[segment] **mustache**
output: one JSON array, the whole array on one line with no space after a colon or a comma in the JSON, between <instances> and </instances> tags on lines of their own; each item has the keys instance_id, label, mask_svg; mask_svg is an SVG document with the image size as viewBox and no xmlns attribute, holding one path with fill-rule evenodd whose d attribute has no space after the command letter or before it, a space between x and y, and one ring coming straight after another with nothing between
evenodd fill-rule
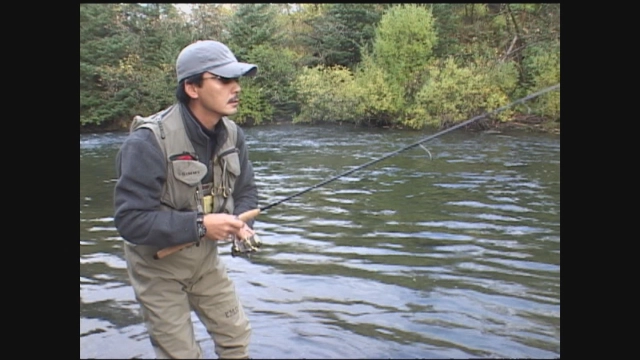
<instances>
[{"instance_id":1,"label":"mustache","mask_svg":"<svg viewBox=\"0 0 640 360\"><path fill-rule=\"evenodd\" d=\"M229 100L229 103L233 102L237 102L239 101L239 97L237 96L233 97L233 98Z\"/></svg>"}]
</instances>

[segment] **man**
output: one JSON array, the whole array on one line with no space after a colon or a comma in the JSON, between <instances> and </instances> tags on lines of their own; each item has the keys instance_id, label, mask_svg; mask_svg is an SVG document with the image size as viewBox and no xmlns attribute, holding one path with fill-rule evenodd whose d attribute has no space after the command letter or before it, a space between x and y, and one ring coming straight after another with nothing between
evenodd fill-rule
<instances>
[{"instance_id":1,"label":"man","mask_svg":"<svg viewBox=\"0 0 640 360\"><path fill-rule=\"evenodd\" d=\"M177 59L177 104L147 118L135 117L129 136L122 145L116 159L117 182L114 190L115 226L124 240L124 250L129 276L157 358L202 358L202 351L195 339L190 314L193 309L214 341L216 354L221 358L248 358L248 345L251 333L251 326L237 297L235 289L218 254L217 241L236 236L243 239L254 235L252 219L244 223L235 216L258 207L257 191L243 131L226 117L237 112L240 90L239 77L256 75L258 66L239 62L226 45L215 41L198 41L183 49ZM196 243L163 258L155 259L154 255L161 249L188 243Z\"/></svg>"}]
</instances>

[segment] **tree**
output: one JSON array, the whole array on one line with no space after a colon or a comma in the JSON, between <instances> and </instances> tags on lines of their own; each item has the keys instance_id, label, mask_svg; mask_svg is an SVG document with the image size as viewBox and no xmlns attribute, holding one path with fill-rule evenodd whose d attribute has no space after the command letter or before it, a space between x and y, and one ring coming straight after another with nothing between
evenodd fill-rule
<instances>
[{"instance_id":1,"label":"tree","mask_svg":"<svg viewBox=\"0 0 640 360\"><path fill-rule=\"evenodd\" d=\"M282 36L277 26L276 16L278 11L276 6L265 3L246 3L238 6L238 8L231 18L228 29L228 34L225 39L229 46L240 61L246 61L248 54L256 47L262 45L274 46L280 44Z\"/></svg>"},{"instance_id":2,"label":"tree","mask_svg":"<svg viewBox=\"0 0 640 360\"><path fill-rule=\"evenodd\" d=\"M433 49L437 41L434 20L430 9L419 5L410 4L408 5L396 5L392 7L383 15L377 30L373 47L375 62L386 72L388 80L406 86L415 75L427 65L433 53Z\"/></svg>"},{"instance_id":3,"label":"tree","mask_svg":"<svg viewBox=\"0 0 640 360\"><path fill-rule=\"evenodd\" d=\"M176 82L175 75L175 60L181 48L185 46L189 40L184 21L171 4L81 4L80 79L80 124L93 124L122 123L124 127L134 115L153 113L170 104L174 99Z\"/></svg>"},{"instance_id":4,"label":"tree","mask_svg":"<svg viewBox=\"0 0 640 360\"><path fill-rule=\"evenodd\" d=\"M361 48L370 48L375 34L375 28L380 20L384 7L380 4L352 4L337 3L329 4L324 15L311 20L313 31L305 36L303 41L311 48L315 50L314 57L309 61L309 65L322 64L328 66L340 65L353 69L361 60Z\"/></svg>"},{"instance_id":5,"label":"tree","mask_svg":"<svg viewBox=\"0 0 640 360\"><path fill-rule=\"evenodd\" d=\"M222 39L226 31L226 24L229 22L230 16L226 10L219 4L201 3L203 4L195 4L192 9L191 16L191 22L192 26L191 41L208 39L217 40Z\"/></svg>"},{"instance_id":6,"label":"tree","mask_svg":"<svg viewBox=\"0 0 640 360\"><path fill-rule=\"evenodd\" d=\"M118 66L120 59L125 58L134 39L122 23L126 15L124 6L116 4L80 4L80 124L99 124L105 120L124 115L125 110L123 106L114 107L109 101L124 90L118 86L114 86L105 80L109 67Z\"/></svg>"}]
</instances>

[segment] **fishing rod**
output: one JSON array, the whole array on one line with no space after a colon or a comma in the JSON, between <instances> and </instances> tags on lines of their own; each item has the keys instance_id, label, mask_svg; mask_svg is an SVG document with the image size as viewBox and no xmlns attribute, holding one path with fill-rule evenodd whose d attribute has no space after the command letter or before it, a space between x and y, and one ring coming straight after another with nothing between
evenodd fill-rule
<instances>
[{"instance_id":1,"label":"fishing rod","mask_svg":"<svg viewBox=\"0 0 640 360\"><path fill-rule=\"evenodd\" d=\"M258 209L261 212L269 209L282 203L299 196L307 192L325 185L340 178L350 174L356 171L369 166L396 155L399 153L420 145L425 142L481 119L501 112L519 103L522 103L545 93L556 89L560 87L560 83L527 96L495 110L491 112L480 115L470 119L464 122L451 127L413 143L405 147L387 154L380 158L370 161L350 170L349 170L301 191L297 193Z\"/></svg>"},{"instance_id":2,"label":"fishing rod","mask_svg":"<svg viewBox=\"0 0 640 360\"><path fill-rule=\"evenodd\" d=\"M482 114L429 136L402 148L356 167L289 196L257 209L253 209L243 213L238 216L239 220L247 221L256 217L262 212L301 195L314 189L318 188L366 167L370 166L405 151L420 145L425 142L489 116L497 114L507 109L520 103L523 103L546 93L560 88L560 84L556 84L505 105L490 112ZM154 257L157 259L167 256L188 246L196 243L191 243L178 245L160 250Z\"/></svg>"}]
</instances>

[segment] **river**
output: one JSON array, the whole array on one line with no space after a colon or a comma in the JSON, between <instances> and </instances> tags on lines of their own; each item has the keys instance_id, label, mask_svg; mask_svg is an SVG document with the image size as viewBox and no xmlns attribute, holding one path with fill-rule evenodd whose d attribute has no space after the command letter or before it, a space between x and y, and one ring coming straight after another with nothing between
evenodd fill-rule
<instances>
[{"instance_id":1,"label":"river","mask_svg":"<svg viewBox=\"0 0 640 360\"><path fill-rule=\"evenodd\" d=\"M492 134L457 130L422 144L428 150L413 148L271 208L258 216L255 227L265 245L250 258L231 257L228 245L220 250L254 329L250 351L252 358L467 358L471 357L550 358L560 357L560 136L515 132ZM80 358L154 358L127 276L121 238L114 227L112 195L115 182L114 158L126 133L81 134L80 140ZM357 129L349 126L313 126L271 125L245 129L260 195L260 207L270 204L362 164L402 148L431 134L398 130ZM193 314L197 338L208 358L217 358L204 327Z\"/></svg>"}]
</instances>

